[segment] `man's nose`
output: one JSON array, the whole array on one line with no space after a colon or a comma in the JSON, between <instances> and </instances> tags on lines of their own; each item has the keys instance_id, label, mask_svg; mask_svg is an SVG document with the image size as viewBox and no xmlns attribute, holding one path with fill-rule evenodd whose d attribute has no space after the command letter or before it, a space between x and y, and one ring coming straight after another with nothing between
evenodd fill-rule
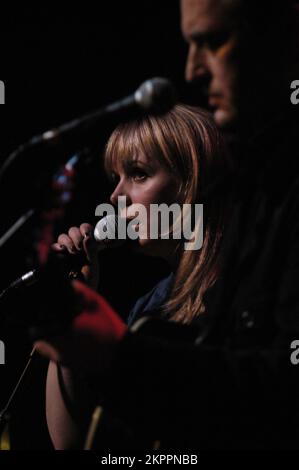
<instances>
[{"instance_id":1,"label":"man's nose","mask_svg":"<svg viewBox=\"0 0 299 470\"><path fill-rule=\"evenodd\" d=\"M197 44L195 43L190 44L188 54L185 71L185 78L187 82L192 82L198 79L206 76L209 74L207 58L205 49Z\"/></svg>"}]
</instances>

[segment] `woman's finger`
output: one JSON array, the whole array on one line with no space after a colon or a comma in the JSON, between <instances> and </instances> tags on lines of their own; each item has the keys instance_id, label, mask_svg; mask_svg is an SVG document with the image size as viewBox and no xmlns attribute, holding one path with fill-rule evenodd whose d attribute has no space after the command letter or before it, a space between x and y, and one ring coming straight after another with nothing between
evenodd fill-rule
<instances>
[{"instance_id":1,"label":"woman's finger","mask_svg":"<svg viewBox=\"0 0 299 470\"><path fill-rule=\"evenodd\" d=\"M51 248L53 251L62 252L66 250L66 247L63 245L58 244L60 243L55 243L51 245Z\"/></svg>"},{"instance_id":2,"label":"woman's finger","mask_svg":"<svg viewBox=\"0 0 299 470\"><path fill-rule=\"evenodd\" d=\"M72 240L69 236L65 234L61 234L58 238L57 243L62 246L65 246L70 253L75 254L76 252L76 248Z\"/></svg>"},{"instance_id":3,"label":"woman's finger","mask_svg":"<svg viewBox=\"0 0 299 470\"><path fill-rule=\"evenodd\" d=\"M84 223L80 225L80 231L83 237L91 237L92 239L93 234L93 230L94 230L92 225L87 223Z\"/></svg>"},{"instance_id":4,"label":"woman's finger","mask_svg":"<svg viewBox=\"0 0 299 470\"><path fill-rule=\"evenodd\" d=\"M68 232L68 236L70 237L74 244L77 250L81 250L83 246L82 244L83 238L83 236L79 228L77 227L71 227Z\"/></svg>"}]
</instances>

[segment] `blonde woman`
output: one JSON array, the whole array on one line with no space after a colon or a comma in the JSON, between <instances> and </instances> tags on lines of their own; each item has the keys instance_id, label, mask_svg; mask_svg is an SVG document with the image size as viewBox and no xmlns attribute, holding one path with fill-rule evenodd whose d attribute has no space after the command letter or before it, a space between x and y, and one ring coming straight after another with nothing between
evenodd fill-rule
<instances>
[{"instance_id":1,"label":"blonde woman","mask_svg":"<svg viewBox=\"0 0 299 470\"><path fill-rule=\"evenodd\" d=\"M137 204L142 204L150 215L151 204L163 204L170 205L177 202L181 208L185 204L190 204L192 209L197 204L204 203L203 243L201 249L185 250L184 238L176 239L159 237L155 239L150 238L151 218L147 216L145 236L139 238L135 244L135 249L139 252L152 256L163 257L171 266L171 274L160 282L150 293L137 301L128 320L129 326L143 316L152 314L170 321L189 324L200 315L205 315L204 295L217 279L221 265L221 244L224 227L229 214L229 196L217 195L206 203L203 198L206 190L219 176L230 169L230 163L221 137L209 114L198 108L178 104L174 109L164 115L156 117L152 116L120 125L112 134L107 144L104 156L107 175L114 183L114 189L110 199L113 205L117 205L119 196L125 196L126 204L123 216L129 219L135 216ZM74 394L76 377L66 368L57 367L55 363L51 361L47 384L47 417L50 434L56 448L69 448L77 446L85 431L85 420L81 417L89 414L88 399L83 396L73 396L72 400L76 412L74 417L66 405L64 394ZM83 224L79 227L72 227L67 234L61 234L53 248L57 251L68 249L72 254L83 248L89 260L89 266L83 266L83 272L91 286L95 287L98 280L98 271L96 249L92 236L93 228L87 224ZM64 353L58 353L56 347L43 342L38 344L39 350L57 362L67 363ZM74 363L76 354L69 348L67 355ZM82 383L78 388L81 395L83 388ZM90 359L86 355L86 363L91 364ZM81 360L87 351L81 351ZM67 392L61 393L62 384ZM128 327L121 328L123 335ZM93 376L98 371L92 370Z\"/></svg>"}]
</instances>

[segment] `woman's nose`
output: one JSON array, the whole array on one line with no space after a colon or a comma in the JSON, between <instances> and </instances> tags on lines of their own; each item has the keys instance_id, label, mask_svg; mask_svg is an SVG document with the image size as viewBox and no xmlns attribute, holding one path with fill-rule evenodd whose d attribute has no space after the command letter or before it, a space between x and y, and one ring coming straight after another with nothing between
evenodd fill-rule
<instances>
[{"instance_id":1,"label":"woman's nose","mask_svg":"<svg viewBox=\"0 0 299 470\"><path fill-rule=\"evenodd\" d=\"M121 194L121 192L120 183L118 183L110 197L110 201L113 205L117 205L117 200L118 196L122 195Z\"/></svg>"},{"instance_id":2,"label":"woman's nose","mask_svg":"<svg viewBox=\"0 0 299 470\"><path fill-rule=\"evenodd\" d=\"M117 185L110 197L110 202L114 205L116 206L118 203L118 197L122 196L126 198L126 206L130 204L129 190L128 189L126 186L125 182L122 180L120 180Z\"/></svg>"}]
</instances>

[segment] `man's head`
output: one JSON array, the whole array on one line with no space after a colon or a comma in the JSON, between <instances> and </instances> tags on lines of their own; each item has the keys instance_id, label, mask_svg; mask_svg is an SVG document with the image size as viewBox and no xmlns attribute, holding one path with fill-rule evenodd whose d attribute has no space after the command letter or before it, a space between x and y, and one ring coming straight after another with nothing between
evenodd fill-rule
<instances>
[{"instance_id":1,"label":"man's head","mask_svg":"<svg viewBox=\"0 0 299 470\"><path fill-rule=\"evenodd\" d=\"M208 105L214 112L214 118L217 125L222 128L232 127L237 117L238 85L238 70L236 58L238 42L238 0L181 0L181 14L182 32L189 45L189 50L185 73L187 82L193 82L197 81L207 94Z\"/></svg>"},{"instance_id":2,"label":"man's head","mask_svg":"<svg viewBox=\"0 0 299 470\"><path fill-rule=\"evenodd\" d=\"M181 0L181 18L182 32L189 45L189 52L186 67L186 81L197 82L199 97L206 92L208 103L197 103L203 106L208 104L214 113L215 121L219 128L236 130L236 122L239 130L249 136L257 132L289 106L290 84L299 73L298 55L299 45L298 34L299 12L297 0L249 0Z\"/></svg>"}]
</instances>

